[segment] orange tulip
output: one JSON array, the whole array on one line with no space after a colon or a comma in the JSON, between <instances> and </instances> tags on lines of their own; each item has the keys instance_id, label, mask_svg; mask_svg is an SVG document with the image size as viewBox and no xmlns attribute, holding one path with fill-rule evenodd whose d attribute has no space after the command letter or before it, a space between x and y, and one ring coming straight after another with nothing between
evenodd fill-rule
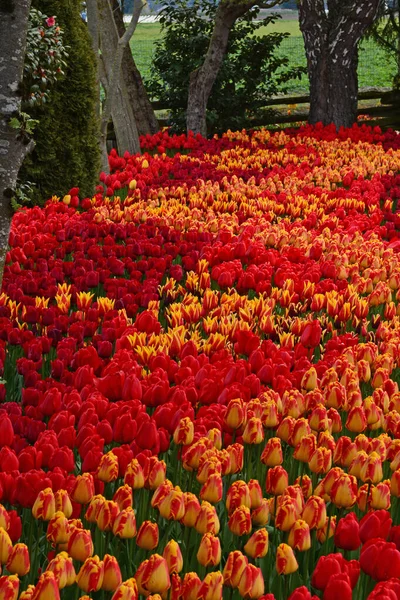
<instances>
[{"instance_id":1,"label":"orange tulip","mask_svg":"<svg viewBox=\"0 0 400 600\"><path fill-rule=\"evenodd\" d=\"M245 428L243 432L243 439L244 443L254 445L259 444L263 441L264 437L264 433L262 423L260 418L254 417L250 417L247 422Z\"/></svg>"},{"instance_id":2,"label":"orange tulip","mask_svg":"<svg viewBox=\"0 0 400 600\"><path fill-rule=\"evenodd\" d=\"M117 503L113 501L109 500L105 500L105 502L101 504L97 517L96 523L98 528L102 531L111 531L116 518L120 511Z\"/></svg>"},{"instance_id":3,"label":"orange tulip","mask_svg":"<svg viewBox=\"0 0 400 600\"><path fill-rule=\"evenodd\" d=\"M294 524L289 533L288 543L293 549L301 551L305 551L310 549L311 545L310 528L308 524L305 520L299 519Z\"/></svg>"},{"instance_id":4,"label":"orange tulip","mask_svg":"<svg viewBox=\"0 0 400 600\"><path fill-rule=\"evenodd\" d=\"M265 586L264 585L264 579L262 574L261 569L252 564L248 564L245 568L241 576L238 587L239 592L242 598L249 599L257 599L261 597L264 593Z\"/></svg>"},{"instance_id":5,"label":"orange tulip","mask_svg":"<svg viewBox=\"0 0 400 600\"><path fill-rule=\"evenodd\" d=\"M86 559L79 571L76 577L76 583L80 589L86 592L95 592L102 588L104 573L104 562L100 560L98 556L96 555Z\"/></svg>"},{"instance_id":6,"label":"orange tulip","mask_svg":"<svg viewBox=\"0 0 400 600\"><path fill-rule=\"evenodd\" d=\"M184 492L184 501L185 511L184 515L181 520L184 525L188 527L194 527L199 514L201 509L200 507L200 503L196 495L190 492Z\"/></svg>"},{"instance_id":7,"label":"orange tulip","mask_svg":"<svg viewBox=\"0 0 400 600\"><path fill-rule=\"evenodd\" d=\"M163 557L158 554L152 554L146 563L146 565L141 578L141 586L146 592L155 593L162 593L169 589L171 585L171 583L167 561Z\"/></svg>"},{"instance_id":8,"label":"orange tulip","mask_svg":"<svg viewBox=\"0 0 400 600\"><path fill-rule=\"evenodd\" d=\"M253 525L261 527L265 526L268 522L270 513L268 500L265 498L263 498L260 507L256 508L251 511L251 518Z\"/></svg>"},{"instance_id":9,"label":"orange tulip","mask_svg":"<svg viewBox=\"0 0 400 600\"><path fill-rule=\"evenodd\" d=\"M50 542L54 545L67 543L69 536L69 525L68 520L64 513L58 510L50 520L49 520L47 529L46 538Z\"/></svg>"},{"instance_id":10,"label":"orange tulip","mask_svg":"<svg viewBox=\"0 0 400 600\"><path fill-rule=\"evenodd\" d=\"M220 542L219 538L215 536L210 533L207 533L202 536L197 554L197 561L202 565L207 567L217 565L221 560L221 549Z\"/></svg>"},{"instance_id":11,"label":"orange tulip","mask_svg":"<svg viewBox=\"0 0 400 600\"><path fill-rule=\"evenodd\" d=\"M104 573L103 580L101 585L101 589L110 592L115 592L117 588L122 584L122 578L120 568L117 559L113 555L105 554L103 559L104 567Z\"/></svg>"},{"instance_id":12,"label":"orange tulip","mask_svg":"<svg viewBox=\"0 0 400 600\"><path fill-rule=\"evenodd\" d=\"M138 460L133 458L127 466L124 477L124 484L128 485L134 489L140 489L144 487L145 480L143 470Z\"/></svg>"},{"instance_id":13,"label":"orange tulip","mask_svg":"<svg viewBox=\"0 0 400 600\"><path fill-rule=\"evenodd\" d=\"M75 528L72 532L69 538L68 543L67 552L73 559L78 561L83 562L93 555L94 549L93 543L90 531L82 529Z\"/></svg>"},{"instance_id":14,"label":"orange tulip","mask_svg":"<svg viewBox=\"0 0 400 600\"><path fill-rule=\"evenodd\" d=\"M17 575L12 575L8 576L0 576L0 600L17 600L19 588L19 580Z\"/></svg>"},{"instance_id":15,"label":"orange tulip","mask_svg":"<svg viewBox=\"0 0 400 600\"><path fill-rule=\"evenodd\" d=\"M216 600L222 598L223 578L221 571L215 571L206 575L199 589L198 593L197 600Z\"/></svg>"},{"instance_id":16,"label":"orange tulip","mask_svg":"<svg viewBox=\"0 0 400 600\"><path fill-rule=\"evenodd\" d=\"M31 598L33 600L60 600L60 595L58 585L54 574L50 571L46 571L40 575L38 583L36 585Z\"/></svg>"},{"instance_id":17,"label":"orange tulip","mask_svg":"<svg viewBox=\"0 0 400 600\"><path fill-rule=\"evenodd\" d=\"M72 491L71 496L74 501L80 504L88 504L94 496L94 481L93 476L89 473L85 473L82 475L77 475Z\"/></svg>"},{"instance_id":18,"label":"orange tulip","mask_svg":"<svg viewBox=\"0 0 400 600\"><path fill-rule=\"evenodd\" d=\"M268 532L265 528L261 528L254 532L249 539L245 545L244 550L247 555L253 558L259 558L263 557L267 554L268 550L268 544L269 540L268 536Z\"/></svg>"},{"instance_id":19,"label":"orange tulip","mask_svg":"<svg viewBox=\"0 0 400 600\"><path fill-rule=\"evenodd\" d=\"M40 519L44 521L48 521L54 516L55 512L55 498L53 492L51 488L46 488L40 491L36 499L32 508L32 513L35 519Z\"/></svg>"},{"instance_id":20,"label":"orange tulip","mask_svg":"<svg viewBox=\"0 0 400 600\"><path fill-rule=\"evenodd\" d=\"M193 442L194 434L194 425L192 421L189 417L183 417L180 421L174 432L173 437L174 443L178 445L189 445Z\"/></svg>"},{"instance_id":21,"label":"orange tulip","mask_svg":"<svg viewBox=\"0 0 400 600\"><path fill-rule=\"evenodd\" d=\"M132 489L129 485L125 484L119 487L115 492L113 496L113 501L117 503L120 511L127 509L132 507L133 502L133 498Z\"/></svg>"},{"instance_id":22,"label":"orange tulip","mask_svg":"<svg viewBox=\"0 0 400 600\"><path fill-rule=\"evenodd\" d=\"M139 596L138 589L135 578L130 578L121 584L115 592L111 598L111 600L138 600Z\"/></svg>"},{"instance_id":23,"label":"orange tulip","mask_svg":"<svg viewBox=\"0 0 400 600\"><path fill-rule=\"evenodd\" d=\"M50 561L45 571L51 571L54 575L58 585L59 589L63 589L64 587L69 586L75 583L76 575L73 563L72 557L68 556L67 552L60 552Z\"/></svg>"},{"instance_id":24,"label":"orange tulip","mask_svg":"<svg viewBox=\"0 0 400 600\"><path fill-rule=\"evenodd\" d=\"M198 593L202 583L198 575L193 572L186 573L183 579L181 587L181 596L182 600L197 600L199 596L198 597Z\"/></svg>"},{"instance_id":25,"label":"orange tulip","mask_svg":"<svg viewBox=\"0 0 400 600\"><path fill-rule=\"evenodd\" d=\"M185 513L184 495L183 494L179 487L172 489L167 496L164 497L159 504L158 508L162 517L169 520L173 520L177 521L183 518Z\"/></svg>"},{"instance_id":26,"label":"orange tulip","mask_svg":"<svg viewBox=\"0 0 400 600\"><path fill-rule=\"evenodd\" d=\"M279 575L287 575L293 573L298 570L298 564L294 554L293 550L288 544L283 543L278 546L276 556L276 569Z\"/></svg>"},{"instance_id":27,"label":"orange tulip","mask_svg":"<svg viewBox=\"0 0 400 600\"><path fill-rule=\"evenodd\" d=\"M117 536L122 539L130 539L135 537L137 532L135 513L132 507L129 507L125 509L120 511L116 517L113 524L112 529L113 533Z\"/></svg>"},{"instance_id":28,"label":"orange tulip","mask_svg":"<svg viewBox=\"0 0 400 600\"><path fill-rule=\"evenodd\" d=\"M183 567L183 559L179 544L175 540L171 539L166 545L163 552L163 556L167 563L170 574L174 572L179 574Z\"/></svg>"},{"instance_id":29,"label":"orange tulip","mask_svg":"<svg viewBox=\"0 0 400 600\"><path fill-rule=\"evenodd\" d=\"M214 504L218 503L222 500L223 490L223 483L221 475L218 473L214 473L209 476L208 480L204 483L200 491L200 498Z\"/></svg>"},{"instance_id":30,"label":"orange tulip","mask_svg":"<svg viewBox=\"0 0 400 600\"><path fill-rule=\"evenodd\" d=\"M306 503L302 513L302 519L309 525L310 529L319 529L324 526L326 519L326 505L323 499L315 495L309 497Z\"/></svg>"},{"instance_id":31,"label":"orange tulip","mask_svg":"<svg viewBox=\"0 0 400 600\"><path fill-rule=\"evenodd\" d=\"M112 451L110 451L101 457L99 464L97 469L96 476L100 481L107 482L115 481L118 476L119 467L118 458Z\"/></svg>"},{"instance_id":32,"label":"orange tulip","mask_svg":"<svg viewBox=\"0 0 400 600\"><path fill-rule=\"evenodd\" d=\"M239 398L235 398L230 400L228 404L224 419L225 424L231 429L238 429L244 424L246 417L246 408L243 400Z\"/></svg>"},{"instance_id":33,"label":"orange tulip","mask_svg":"<svg viewBox=\"0 0 400 600\"><path fill-rule=\"evenodd\" d=\"M66 517L70 518L73 512L72 504L68 492L65 490L61 489L54 492L55 502L55 508L56 512L60 511L63 512Z\"/></svg>"},{"instance_id":34,"label":"orange tulip","mask_svg":"<svg viewBox=\"0 0 400 600\"><path fill-rule=\"evenodd\" d=\"M201 504L200 510L195 524L195 528L197 532L203 534L208 533L212 533L213 535L217 535L220 529L220 524L215 507L208 502L204 500Z\"/></svg>"},{"instance_id":35,"label":"orange tulip","mask_svg":"<svg viewBox=\"0 0 400 600\"><path fill-rule=\"evenodd\" d=\"M157 523L153 523L150 521L144 521L140 527L137 536L136 540L136 544L141 548L148 550L152 550L157 547L159 539L159 532Z\"/></svg>"},{"instance_id":36,"label":"orange tulip","mask_svg":"<svg viewBox=\"0 0 400 600\"><path fill-rule=\"evenodd\" d=\"M234 510L240 506L245 506L249 508L251 507L251 499L250 490L246 482L240 480L236 480L232 484L228 490L226 498L226 507L229 515L234 511Z\"/></svg>"},{"instance_id":37,"label":"orange tulip","mask_svg":"<svg viewBox=\"0 0 400 600\"><path fill-rule=\"evenodd\" d=\"M239 584L240 579L243 572L248 563L248 558L241 552L236 550L229 553L225 565L223 572L224 585L233 588L237 588Z\"/></svg>"},{"instance_id":38,"label":"orange tulip","mask_svg":"<svg viewBox=\"0 0 400 600\"><path fill-rule=\"evenodd\" d=\"M22 577L28 573L30 569L30 560L28 547L22 543L17 543L12 549L9 556L8 560L6 564L7 569L11 574L15 574Z\"/></svg>"},{"instance_id":39,"label":"orange tulip","mask_svg":"<svg viewBox=\"0 0 400 600\"><path fill-rule=\"evenodd\" d=\"M6 564L9 558L12 548L12 542L6 530L0 527L0 564Z\"/></svg>"},{"instance_id":40,"label":"orange tulip","mask_svg":"<svg viewBox=\"0 0 400 600\"><path fill-rule=\"evenodd\" d=\"M282 450L281 441L279 437L273 437L268 440L262 453L260 459L262 463L269 467L274 467L283 463L283 454Z\"/></svg>"},{"instance_id":41,"label":"orange tulip","mask_svg":"<svg viewBox=\"0 0 400 600\"><path fill-rule=\"evenodd\" d=\"M281 495L288 485L289 484L288 475L287 471L281 466L277 466L268 470L266 480L266 489L267 493L275 495Z\"/></svg>"}]
</instances>

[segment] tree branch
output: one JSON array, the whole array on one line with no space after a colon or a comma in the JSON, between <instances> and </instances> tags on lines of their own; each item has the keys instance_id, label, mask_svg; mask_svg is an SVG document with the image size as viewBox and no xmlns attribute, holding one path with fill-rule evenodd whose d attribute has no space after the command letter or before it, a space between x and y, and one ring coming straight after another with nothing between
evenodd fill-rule
<instances>
[{"instance_id":1,"label":"tree branch","mask_svg":"<svg viewBox=\"0 0 400 600\"><path fill-rule=\"evenodd\" d=\"M127 46L136 29L140 14L145 5L144 0L139 0L134 4L134 8L131 20L123 36L119 39L114 61L110 77L106 99L102 113L100 129L103 151L103 161L105 166L104 148L106 143L107 129L111 115L113 103L115 99L119 82L122 61L124 50ZM109 0L107 0L109 10L113 11Z\"/></svg>"}]
</instances>

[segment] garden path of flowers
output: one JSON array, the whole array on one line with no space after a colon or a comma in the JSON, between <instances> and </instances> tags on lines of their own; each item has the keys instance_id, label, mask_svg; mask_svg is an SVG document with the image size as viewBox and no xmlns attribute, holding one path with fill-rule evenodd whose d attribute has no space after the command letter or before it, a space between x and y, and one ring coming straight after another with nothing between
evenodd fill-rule
<instances>
[{"instance_id":1,"label":"garden path of flowers","mask_svg":"<svg viewBox=\"0 0 400 600\"><path fill-rule=\"evenodd\" d=\"M347 600L400 599L400 211L400 135L357 126L337 135L332 128L306 127L298 131L233 133L209 140L163 133L142 139L143 156L110 156L111 175L102 174L95 198L79 199L78 187L40 207L21 211L14 216L0 305L0 600L87 600L184 599Z\"/></svg>"}]
</instances>

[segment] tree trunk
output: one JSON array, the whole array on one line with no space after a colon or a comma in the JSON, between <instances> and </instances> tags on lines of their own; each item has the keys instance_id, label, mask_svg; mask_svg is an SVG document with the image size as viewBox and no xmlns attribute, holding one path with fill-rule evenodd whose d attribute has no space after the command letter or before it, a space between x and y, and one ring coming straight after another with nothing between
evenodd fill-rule
<instances>
[{"instance_id":1,"label":"tree trunk","mask_svg":"<svg viewBox=\"0 0 400 600\"><path fill-rule=\"evenodd\" d=\"M257 2L251 2L236 4L230 4L228 0L222 0L218 6L215 19L215 23L209 45L203 64L197 69L191 73L190 78L186 120L187 132L191 131L196 134L207 135L206 115L207 103L227 50L230 32L236 20L247 12Z\"/></svg>"},{"instance_id":2,"label":"tree trunk","mask_svg":"<svg viewBox=\"0 0 400 600\"><path fill-rule=\"evenodd\" d=\"M357 72L358 58L358 44L367 29L375 20L382 0L360 0L356 3L352 0L328 0L328 14L326 14L323 0L299 0L299 21L304 40L310 85L310 105L309 122L313 124L320 122L326 125L334 122L337 129L342 126L349 127L357 120L357 106L358 84Z\"/></svg>"},{"instance_id":3,"label":"tree trunk","mask_svg":"<svg viewBox=\"0 0 400 600\"><path fill-rule=\"evenodd\" d=\"M110 0L98 0L99 20L102 58L108 83L106 101L102 114L101 131L101 140L103 160L103 170L108 170L107 150L106 146L107 128L110 116L113 122L117 143L118 151L120 155L127 151L133 154L140 152L139 137L134 114L124 80L120 75L123 51L134 31L135 20L139 16L140 10L132 18L131 24L126 31L123 38L118 38L117 48L111 41L111 32L116 31ZM135 4L135 8L141 6L141 4Z\"/></svg>"},{"instance_id":4,"label":"tree trunk","mask_svg":"<svg viewBox=\"0 0 400 600\"><path fill-rule=\"evenodd\" d=\"M159 130L158 122L144 86L142 78L133 58L129 45L124 51L121 68L123 80L124 79L130 102L134 109L136 123L139 135L154 134ZM121 38L125 31L125 25L123 19L123 15L118 0L113 0L113 14L117 32ZM115 43L118 43L116 38Z\"/></svg>"},{"instance_id":5,"label":"tree trunk","mask_svg":"<svg viewBox=\"0 0 400 600\"><path fill-rule=\"evenodd\" d=\"M26 41L30 4L30 0L1 0L0 6L0 160L0 289L3 275L5 257L8 246L8 241L12 215L10 199L15 188L19 170L26 155L33 148L33 144L19 135L19 131L8 126L10 118L19 116L21 106L20 87L22 80Z\"/></svg>"}]
</instances>

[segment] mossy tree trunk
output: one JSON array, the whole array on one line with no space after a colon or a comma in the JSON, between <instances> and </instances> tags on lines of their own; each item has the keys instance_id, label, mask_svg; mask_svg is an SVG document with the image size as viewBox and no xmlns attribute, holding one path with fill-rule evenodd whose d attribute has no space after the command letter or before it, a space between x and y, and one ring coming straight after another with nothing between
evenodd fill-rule
<instances>
[{"instance_id":1,"label":"mossy tree trunk","mask_svg":"<svg viewBox=\"0 0 400 600\"><path fill-rule=\"evenodd\" d=\"M2 281L5 257L7 250L12 214L10 199L15 188L19 170L26 155L32 148L32 143L23 137L17 129L10 127L10 119L14 117L18 118L21 107L20 87L22 80L29 13L31 0L1 0L0 5L0 290Z\"/></svg>"}]
</instances>

